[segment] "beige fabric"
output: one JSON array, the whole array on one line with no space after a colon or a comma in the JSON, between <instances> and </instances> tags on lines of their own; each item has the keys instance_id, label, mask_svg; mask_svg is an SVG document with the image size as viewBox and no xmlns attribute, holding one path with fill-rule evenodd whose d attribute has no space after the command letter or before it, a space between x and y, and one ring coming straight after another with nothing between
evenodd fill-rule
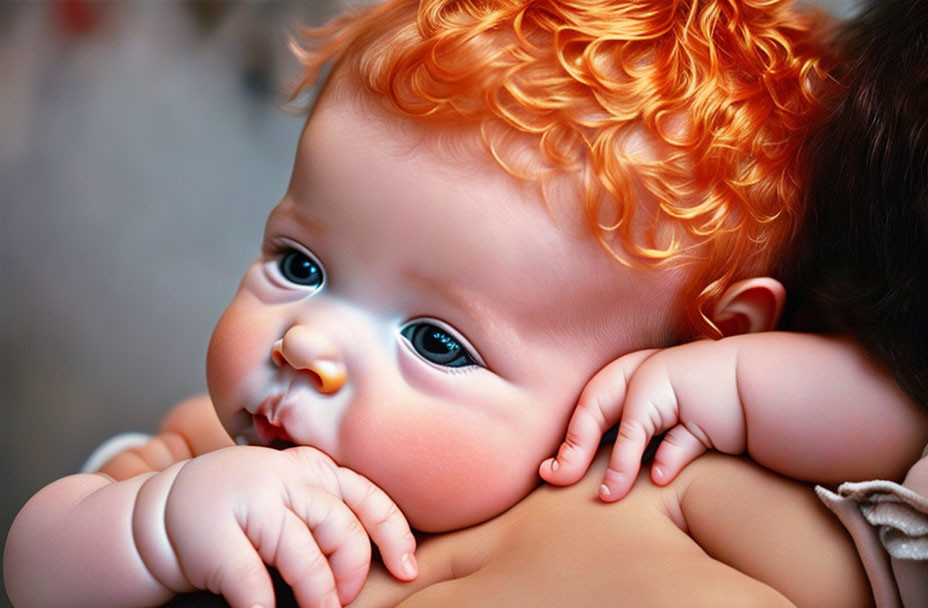
<instances>
[{"instance_id":1,"label":"beige fabric","mask_svg":"<svg viewBox=\"0 0 928 608\"><path fill-rule=\"evenodd\" d=\"M854 541L870 582L877 608L900 608L902 604L894 578L888 554L882 549L877 531L871 527L861 513L858 503L852 498L844 497L818 485L815 489L817 495L831 511L835 514L851 535Z\"/></svg>"},{"instance_id":2,"label":"beige fabric","mask_svg":"<svg viewBox=\"0 0 928 608\"><path fill-rule=\"evenodd\" d=\"M844 483L838 489L838 494L852 499L859 503L861 513L870 525L878 529L881 543L891 556L899 559L928 560L928 499L894 482L882 481L869 481L856 483Z\"/></svg>"},{"instance_id":3,"label":"beige fabric","mask_svg":"<svg viewBox=\"0 0 928 608\"><path fill-rule=\"evenodd\" d=\"M903 484L881 480L843 483L836 492L816 486L816 494L835 514L853 537L870 581L878 608L914 607L923 608L928 605L928 447L921 458L910 470Z\"/></svg>"}]
</instances>

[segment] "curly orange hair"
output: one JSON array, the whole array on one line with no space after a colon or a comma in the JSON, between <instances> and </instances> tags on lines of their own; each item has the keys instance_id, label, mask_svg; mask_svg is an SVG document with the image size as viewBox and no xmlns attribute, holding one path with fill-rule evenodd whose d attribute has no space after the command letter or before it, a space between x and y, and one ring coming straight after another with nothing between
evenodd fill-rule
<instances>
[{"instance_id":1,"label":"curly orange hair","mask_svg":"<svg viewBox=\"0 0 928 608\"><path fill-rule=\"evenodd\" d=\"M534 139L542 166L533 177L553 172L575 177L583 210L593 234L617 259L627 264L683 262L694 266L685 293L690 309L680 336L719 335L708 314L728 284L743 278L772 272L794 239L802 216L804 175L796 160L810 130L823 112L815 93L827 66L821 13L800 13L783 0L389 0L340 17L325 27L307 30L296 53L307 68L298 89L310 87L327 60L338 60L338 71L403 115L446 125L476 125L492 155L506 171L523 178L529 172L506 146L514 132Z\"/></svg>"}]
</instances>

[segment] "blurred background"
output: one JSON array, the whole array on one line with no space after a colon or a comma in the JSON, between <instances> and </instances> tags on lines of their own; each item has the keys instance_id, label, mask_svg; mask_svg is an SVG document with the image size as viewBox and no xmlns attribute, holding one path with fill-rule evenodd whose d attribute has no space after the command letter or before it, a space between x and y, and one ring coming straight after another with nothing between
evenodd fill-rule
<instances>
[{"instance_id":1,"label":"blurred background","mask_svg":"<svg viewBox=\"0 0 928 608\"><path fill-rule=\"evenodd\" d=\"M320 23L347 4L347 0L217 2L197 0L118 2L0 0L0 415L0 543L4 542L13 517L29 496L54 479L75 471L97 444L124 430L152 431L172 403L205 390L204 359L210 330L232 295L245 266L257 253L265 216L285 192L303 117L283 111L284 91L299 70L284 41L298 24ZM854 0L816 0L840 18L854 13ZM10 605L3 591L0 606Z\"/></svg>"}]
</instances>

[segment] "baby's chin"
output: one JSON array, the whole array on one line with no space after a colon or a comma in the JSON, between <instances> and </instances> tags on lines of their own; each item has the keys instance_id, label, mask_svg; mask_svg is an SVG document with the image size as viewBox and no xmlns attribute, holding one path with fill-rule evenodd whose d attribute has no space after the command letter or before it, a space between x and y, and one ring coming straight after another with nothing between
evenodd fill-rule
<instances>
[{"instance_id":1,"label":"baby's chin","mask_svg":"<svg viewBox=\"0 0 928 608\"><path fill-rule=\"evenodd\" d=\"M436 494L422 496L408 495L400 488L393 492L388 488L383 488L396 502L406 517L411 527L418 531L428 533L443 533L466 528L488 521L510 509L538 487L538 481L534 481L517 490L512 487L496 492L489 488L453 491L440 497Z\"/></svg>"}]
</instances>

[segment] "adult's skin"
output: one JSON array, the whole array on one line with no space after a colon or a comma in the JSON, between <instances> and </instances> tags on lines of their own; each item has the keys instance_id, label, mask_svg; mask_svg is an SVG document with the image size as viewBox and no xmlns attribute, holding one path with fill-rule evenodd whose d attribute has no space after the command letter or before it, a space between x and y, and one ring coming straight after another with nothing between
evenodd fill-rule
<instances>
[{"instance_id":1,"label":"adult's skin","mask_svg":"<svg viewBox=\"0 0 928 608\"><path fill-rule=\"evenodd\" d=\"M404 607L621 605L640 606L872 606L869 585L850 538L807 486L769 472L746 459L710 453L694 462L670 485L658 488L643 474L627 497L609 505L596 499L598 486L607 462L608 450L601 450L593 466L580 484L565 488L543 485L507 512L488 522L468 529L421 539L417 553L421 576L407 585L396 581L381 567L376 567L358 599L350 606L367 607L400 605Z\"/></svg>"}]
</instances>

